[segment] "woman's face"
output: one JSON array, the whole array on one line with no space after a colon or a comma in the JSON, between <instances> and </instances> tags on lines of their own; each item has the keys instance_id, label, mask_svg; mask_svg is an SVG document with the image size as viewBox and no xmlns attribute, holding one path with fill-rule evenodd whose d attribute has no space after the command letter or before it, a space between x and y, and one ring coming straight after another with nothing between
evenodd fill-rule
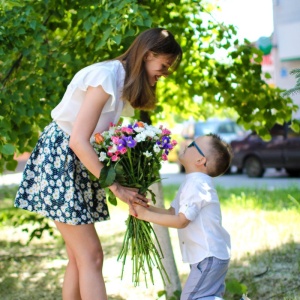
<instances>
[{"instance_id":1,"label":"woman's face","mask_svg":"<svg viewBox=\"0 0 300 300\"><path fill-rule=\"evenodd\" d=\"M154 86L158 80L161 76L167 77L169 74L168 70L174 61L174 60L170 55L156 54L152 53L154 52L149 51L145 57L144 59L145 61L145 68L148 76L148 80L151 86Z\"/></svg>"}]
</instances>

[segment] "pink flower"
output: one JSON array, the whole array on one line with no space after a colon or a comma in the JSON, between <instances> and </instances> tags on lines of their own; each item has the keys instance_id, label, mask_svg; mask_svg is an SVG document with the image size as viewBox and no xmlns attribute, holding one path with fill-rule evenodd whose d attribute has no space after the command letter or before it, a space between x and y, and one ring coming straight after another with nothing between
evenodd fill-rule
<instances>
[{"instance_id":1,"label":"pink flower","mask_svg":"<svg viewBox=\"0 0 300 300\"><path fill-rule=\"evenodd\" d=\"M119 160L119 158L115 153L111 158L112 162L113 160L114 162Z\"/></svg>"},{"instance_id":2,"label":"pink flower","mask_svg":"<svg viewBox=\"0 0 300 300\"><path fill-rule=\"evenodd\" d=\"M164 161L168 160L167 156L164 152L162 155L162 160Z\"/></svg>"},{"instance_id":3,"label":"pink flower","mask_svg":"<svg viewBox=\"0 0 300 300\"><path fill-rule=\"evenodd\" d=\"M123 147L120 151L121 154L125 154L127 152L127 148Z\"/></svg>"},{"instance_id":4,"label":"pink flower","mask_svg":"<svg viewBox=\"0 0 300 300\"><path fill-rule=\"evenodd\" d=\"M162 129L162 134L165 135L170 135L171 133L171 131L167 129Z\"/></svg>"},{"instance_id":5,"label":"pink flower","mask_svg":"<svg viewBox=\"0 0 300 300\"><path fill-rule=\"evenodd\" d=\"M176 140L172 140L171 143L174 147L175 146L178 144Z\"/></svg>"},{"instance_id":6,"label":"pink flower","mask_svg":"<svg viewBox=\"0 0 300 300\"><path fill-rule=\"evenodd\" d=\"M128 127L123 127L122 126L121 131L124 132L128 134L132 134L133 133L133 129Z\"/></svg>"},{"instance_id":7,"label":"pink flower","mask_svg":"<svg viewBox=\"0 0 300 300\"><path fill-rule=\"evenodd\" d=\"M111 139L112 140L114 144L118 144L119 142L119 137L115 136L112 136Z\"/></svg>"}]
</instances>

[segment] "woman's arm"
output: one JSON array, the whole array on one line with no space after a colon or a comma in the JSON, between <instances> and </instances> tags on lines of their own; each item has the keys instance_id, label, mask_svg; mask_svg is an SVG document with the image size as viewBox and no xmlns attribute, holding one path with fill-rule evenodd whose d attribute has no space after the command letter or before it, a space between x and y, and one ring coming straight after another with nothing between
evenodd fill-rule
<instances>
[{"instance_id":1,"label":"woman's arm","mask_svg":"<svg viewBox=\"0 0 300 300\"><path fill-rule=\"evenodd\" d=\"M103 108L109 97L109 94L106 93L101 86L96 87L89 87L86 93L86 95L79 112L74 124L69 144L70 148L72 149L79 159L92 174L98 178L100 177L100 172L103 166L103 165L99 160L97 155L90 142L90 138L97 124L98 120Z\"/></svg>"},{"instance_id":2,"label":"woman's arm","mask_svg":"<svg viewBox=\"0 0 300 300\"><path fill-rule=\"evenodd\" d=\"M98 178L100 177L100 173L103 166L98 157L90 142L90 138L96 126L103 108L110 95L106 93L101 86L97 87L89 87L77 117L75 121L70 139L69 145L79 159L92 174ZM146 202L150 201L142 195L138 194L138 189L124 187L115 182L109 187L116 197L132 206L132 203L138 203L147 206Z\"/></svg>"}]
</instances>

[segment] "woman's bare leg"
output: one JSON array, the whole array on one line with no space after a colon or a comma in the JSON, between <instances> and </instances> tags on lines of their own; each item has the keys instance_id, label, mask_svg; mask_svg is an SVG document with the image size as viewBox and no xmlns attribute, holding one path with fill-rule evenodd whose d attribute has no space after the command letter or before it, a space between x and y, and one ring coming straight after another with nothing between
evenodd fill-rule
<instances>
[{"instance_id":1,"label":"woman's bare leg","mask_svg":"<svg viewBox=\"0 0 300 300\"><path fill-rule=\"evenodd\" d=\"M102 272L103 260L103 253L100 241L94 226L94 224L78 225L70 225L58 222L54 222L64 239L69 253L70 252L76 263L77 267L77 271L74 267L74 263L70 265L70 270L66 271L73 273L72 275L66 274L66 278L68 282L63 285L66 291L66 297L68 297L71 293L66 287L69 283L69 280L76 278L76 273L78 272L80 296L82 300L107 300L107 296ZM63 298L65 300L74 300L74 298ZM79 289L75 288L73 293L77 293L74 291Z\"/></svg>"},{"instance_id":2,"label":"woman's bare leg","mask_svg":"<svg viewBox=\"0 0 300 300\"><path fill-rule=\"evenodd\" d=\"M69 261L65 272L63 287L63 299L68 299L81 300L79 285L79 274L77 265L75 257L72 251L66 244L66 248L68 256Z\"/></svg>"}]
</instances>

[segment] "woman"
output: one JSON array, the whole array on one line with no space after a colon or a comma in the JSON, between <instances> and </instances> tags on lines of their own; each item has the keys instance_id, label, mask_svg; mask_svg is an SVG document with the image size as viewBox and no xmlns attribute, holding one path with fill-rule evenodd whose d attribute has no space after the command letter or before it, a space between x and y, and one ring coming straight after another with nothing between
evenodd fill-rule
<instances>
[{"instance_id":1,"label":"woman","mask_svg":"<svg viewBox=\"0 0 300 300\"><path fill-rule=\"evenodd\" d=\"M100 186L98 182L90 180L89 172L99 178L103 165L99 160L90 142L90 138L97 132L101 132L108 129L110 123L117 123L121 115L132 116L133 109L152 110L155 106L155 91L156 83L161 76L167 77L171 71L176 69L181 60L182 50L170 32L161 28L145 30L137 37L127 51L115 59L94 64L79 71L71 81L61 101L54 109L51 114L53 120L44 130L25 168L22 181L15 200L15 206L21 208L39 213L53 220L64 239L69 260L64 278L63 295L63 300L100 300L107 299L106 291L102 273L103 257L103 250L94 225L96 221L108 220L109 214L105 197L105 192ZM148 201L144 196L139 194L137 189L123 187L115 181L109 188L119 199L125 202L132 208L134 202L146 206Z\"/></svg>"}]
</instances>

